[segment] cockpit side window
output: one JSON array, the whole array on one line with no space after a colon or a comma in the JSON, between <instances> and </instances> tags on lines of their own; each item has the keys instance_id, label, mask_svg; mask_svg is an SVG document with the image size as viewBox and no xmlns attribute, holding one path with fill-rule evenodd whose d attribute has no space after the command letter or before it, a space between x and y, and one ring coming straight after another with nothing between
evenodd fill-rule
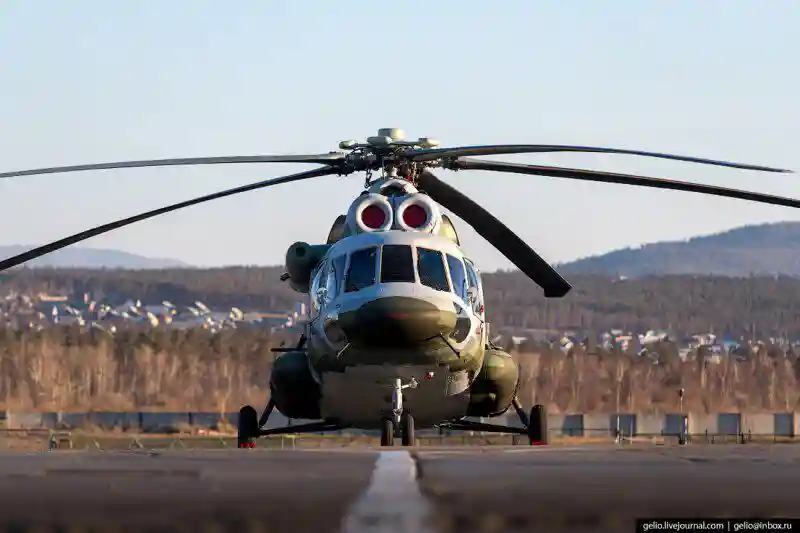
<instances>
[{"instance_id":1,"label":"cockpit side window","mask_svg":"<svg viewBox=\"0 0 800 533\"><path fill-rule=\"evenodd\" d=\"M376 263L377 257L377 247L370 247L353 252L350 256L350 261L345 280L345 292L355 292L372 285L376 283L376 273L377 267Z\"/></svg>"},{"instance_id":2,"label":"cockpit side window","mask_svg":"<svg viewBox=\"0 0 800 533\"><path fill-rule=\"evenodd\" d=\"M483 305L481 293L480 282L477 270L469 260L465 259L464 262L467 274L469 287L474 289L476 293L476 300L472 303L474 311L480 315L483 311Z\"/></svg>"},{"instance_id":3,"label":"cockpit side window","mask_svg":"<svg viewBox=\"0 0 800 533\"><path fill-rule=\"evenodd\" d=\"M381 265L381 271L380 275L381 283L394 283L398 282L415 283L415 274L414 269L412 248L408 245L387 245L382 246Z\"/></svg>"},{"instance_id":4,"label":"cockpit side window","mask_svg":"<svg viewBox=\"0 0 800 533\"><path fill-rule=\"evenodd\" d=\"M479 289L479 284L477 272L473 265L470 261L465 259L464 263L465 263L468 280L468 286L472 288Z\"/></svg>"},{"instance_id":5,"label":"cockpit side window","mask_svg":"<svg viewBox=\"0 0 800 533\"><path fill-rule=\"evenodd\" d=\"M450 288L442 254L440 251L423 248L417 248L417 259L420 282L424 285L440 291L449 292Z\"/></svg>"},{"instance_id":6,"label":"cockpit side window","mask_svg":"<svg viewBox=\"0 0 800 533\"><path fill-rule=\"evenodd\" d=\"M468 301L467 288L468 288L466 275L462 261L458 258L447 253L447 262L453 286L454 291L466 304Z\"/></svg>"},{"instance_id":7,"label":"cockpit side window","mask_svg":"<svg viewBox=\"0 0 800 533\"><path fill-rule=\"evenodd\" d=\"M329 268L328 262L322 262L317 268L313 275L313 280L311 288L311 294L312 312L316 312L325 305L325 296L319 289L326 289L328 266Z\"/></svg>"},{"instance_id":8,"label":"cockpit side window","mask_svg":"<svg viewBox=\"0 0 800 533\"><path fill-rule=\"evenodd\" d=\"M332 260L332 271L328 279L329 293L331 298L335 298L341 289L341 287L344 277L344 272L346 261L346 255L343 254L336 257Z\"/></svg>"},{"instance_id":9,"label":"cockpit side window","mask_svg":"<svg viewBox=\"0 0 800 533\"><path fill-rule=\"evenodd\" d=\"M319 287L323 288L327 286L327 280L329 272L329 265L327 261L324 261L319 267Z\"/></svg>"}]
</instances>

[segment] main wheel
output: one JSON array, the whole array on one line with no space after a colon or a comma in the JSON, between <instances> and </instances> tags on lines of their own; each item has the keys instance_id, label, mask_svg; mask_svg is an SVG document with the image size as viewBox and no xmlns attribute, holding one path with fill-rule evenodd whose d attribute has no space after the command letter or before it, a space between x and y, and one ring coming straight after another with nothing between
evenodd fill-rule
<instances>
[{"instance_id":1,"label":"main wheel","mask_svg":"<svg viewBox=\"0 0 800 533\"><path fill-rule=\"evenodd\" d=\"M259 429L258 424L258 412L251 406L247 405L240 408L237 430L237 442L238 448L254 448Z\"/></svg>"},{"instance_id":2,"label":"main wheel","mask_svg":"<svg viewBox=\"0 0 800 533\"><path fill-rule=\"evenodd\" d=\"M415 423L413 415L409 414L405 414L401 420L401 430L402 446L414 446L415 442Z\"/></svg>"},{"instance_id":3,"label":"main wheel","mask_svg":"<svg viewBox=\"0 0 800 533\"><path fill-rule=\"evenodd\" d=\"M547 414L544 406L537 404L531 409L529 417L528 432L529 441L531 445L544 445L548 444L548 439Z\"/></svg>"},{"instance_id":4,"label":"main wheel","mask_svg":"<svg viewBox=\"0 0 800 533\"><path fill-rule=\"evenodd\" d=\"M381 433L381 446L394 446L394 421L390 418L386 418L382 420Z\"/></svg>"}]
</instances>

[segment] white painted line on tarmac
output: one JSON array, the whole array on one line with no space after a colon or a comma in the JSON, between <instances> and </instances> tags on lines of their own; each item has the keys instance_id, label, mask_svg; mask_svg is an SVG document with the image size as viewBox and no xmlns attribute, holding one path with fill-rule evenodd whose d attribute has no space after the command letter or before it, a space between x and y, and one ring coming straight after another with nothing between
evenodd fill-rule
<instances>
[{"instance_id":1,"label":"white painted line on tarmac","mask_svg":"<svg viewBox=\"0 0 800 533\"><path fill-rule=\"evenodd\" d=\"M422 494L417 483L415 462L408 451L386 451L381 452L374 468L370 484L366 490L350 508L342 526L342 533L433 533L432 525L433 511L432 506Z\"/></svg>"}]
</instances>

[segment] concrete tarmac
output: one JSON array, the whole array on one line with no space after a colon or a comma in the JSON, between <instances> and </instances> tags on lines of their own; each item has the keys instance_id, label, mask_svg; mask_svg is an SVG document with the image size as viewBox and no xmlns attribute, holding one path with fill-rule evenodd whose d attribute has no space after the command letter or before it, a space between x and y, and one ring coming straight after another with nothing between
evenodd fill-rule
<instances>
[{"instance_id":1,"label":"concrete tarmac","mask_svg":"<svg viewBox=\"0 0 800 533\"><path fill-rule=\"evenodd\" d=\"M0 531L173 531L258 533L277 532L338 532L491 533L549 531L634 531L633 519L649 517L800 517L800 445L746 445L671 446L650 445L541 447L425 448L370 450L311 450L125 451L121 452L75 451L0 454Z\"/></svg>"}]
</instances>

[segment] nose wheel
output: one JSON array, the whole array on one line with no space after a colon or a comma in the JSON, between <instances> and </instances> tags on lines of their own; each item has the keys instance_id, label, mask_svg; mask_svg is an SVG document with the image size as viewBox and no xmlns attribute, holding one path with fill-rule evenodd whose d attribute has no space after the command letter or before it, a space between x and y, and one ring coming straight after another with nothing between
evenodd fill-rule
<instances>
[{"instance_id":1,"label":"nose wheel","mask_svg":"<svg viewBox=\"0 0 800 533\"><path fill-rule=\"evenodd\" d=\"M415 442L415 424L414 417L403 406L403 391L408 388L416 388L418 384L417 380L412 377L408 384L403 384L401 379L397 378L394 383L392 398L392 406L391 417L387 417L383 419L381 429L381 446L393 446L396 433L399 432L401 440L403 446L413 446Z\"/></svg>"},{"instance_id":2,"label":"nose wheel","mask_svg":"<svg viewBox=\"0 0 800 533\"><path fill-rule=\"evenodd\" d=\"M386 418L382 420L381 435L381 446L393 446L394 442L395 426L393 418Z\"/></svg>"},{"instance_id":3,"label":"nose wheel","mask_svg":"<svg viewBox=\"0 0 800 533\"><path fill-rule=\"evenodd\" d=\"M415 442L415 423L413 415L407 413L402 416L400 428L401 430L401 438L403 446L414 446Z\"/></svg>"}]
</instances>

